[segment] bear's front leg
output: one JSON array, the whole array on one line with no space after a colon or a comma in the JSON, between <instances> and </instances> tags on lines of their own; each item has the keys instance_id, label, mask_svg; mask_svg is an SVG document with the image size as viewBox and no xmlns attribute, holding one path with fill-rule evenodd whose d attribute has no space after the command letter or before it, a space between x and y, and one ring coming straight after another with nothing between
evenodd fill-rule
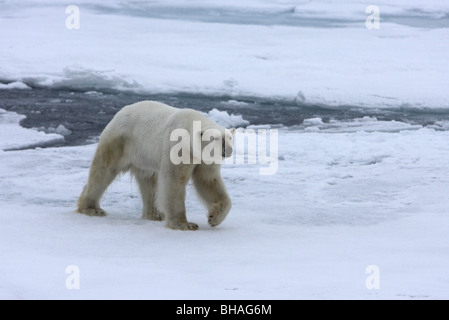
<instances>
[{"instance_id":1,"label":"bear's front leg","mask_svg":"<svg viewBox=\"0 0 449 320\"><path fill-rule=\"evenodd\" d=\"M213 203L210 206L208 214L208 223L213 227L215 227L222 223L231 209L231 201L229 197L223 197L220 201Z\"/></svg>"},{"instance_id":2,"label":"bear's front leg","mask_svg":"<svg viewBox=\"0 0 449 320\"><path fill-rule=\"evenodd\" d=\"M157 200L158 206L165 215L166 221L166 227L177 230L197 230L199 225L187 221L185 204L186 190L186 186L188 179L178 179L171 175L167 175L163 178L161 177L158 181L158 185Z\"/></svg>"},{"instance_id":3,"label":"bear's front leg","mask_svg":"<svg viewBox=\"0 0 449 320\"><path fill-rule=\"evenodd\" d=\"M214 228L224 221L232 206L231 200L228 194L224 183L219 172L219 168L211 166L197 166L193 173L193 181L198 195L208 209L208 223Z\"/></svg>"}]
</instances>

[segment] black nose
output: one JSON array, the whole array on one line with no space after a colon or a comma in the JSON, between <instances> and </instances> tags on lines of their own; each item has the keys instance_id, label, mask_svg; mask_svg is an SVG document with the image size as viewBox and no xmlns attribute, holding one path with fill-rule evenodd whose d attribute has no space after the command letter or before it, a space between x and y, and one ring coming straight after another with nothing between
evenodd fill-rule
<instances>
[{"instance_id":1,"label":"black nose","mask_svg":"<svg viewBox=\"0 0 449 320\"><path fill-rule=\"evenodd\" d=\"M222 154L223 157L230 157L232 155L233 149L232 147L227 147L229 148L224 148Z\"/></svg>"}]
</instances>

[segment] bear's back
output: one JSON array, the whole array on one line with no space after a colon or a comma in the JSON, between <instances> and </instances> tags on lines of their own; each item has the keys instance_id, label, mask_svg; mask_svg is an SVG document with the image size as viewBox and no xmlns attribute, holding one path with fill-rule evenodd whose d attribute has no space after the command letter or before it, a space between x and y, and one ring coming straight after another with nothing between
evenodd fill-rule
<instances>
[{"instance_id":1,"label":"bear's back","mask_svg":"<svg viewBox=\"0 0 449 320\"><path fill-rule=\"evenodd\" d=\"M200 112L192 109L181 109L173 107L157 101L142 101L124 107L119 111L104 130L104 135L111 136L115 136L119 135L134 139L149 138L158 138L167 139L173 130L179 128L185 129L191 134L193 122L198 121L201 125L201 129L213 126L218 128L222 128Z\"/></svg>"},{"instance_id":2,"label":"bear's back","mask_svg":"<svg viewBox=\"0 0 449 320\"><path fill-rule=\"evenodd\" d=\"M118 112L106 127L102 135L117 135L128 136L136 135L141 136L150 131L157 134L159 132L165 127L167 121L172 115L176 113L178 109L156 101L142 101L124 107Z\"/></svg>"},{"instance_id":3,"label":"bear's back","mask_svg":"<svg viewBox=\"0 0 449 320\"><path fill-rule=\"evenodd\" d=\"M116 114L130 119L126 121L132 120L130 121L134 123L143 122L149 123L147 122L156 119L157 121L162 120L169 118L172 114L176 113L180 109L155 101L142 101L124 107Z\"/></svg>"}]
</instances>

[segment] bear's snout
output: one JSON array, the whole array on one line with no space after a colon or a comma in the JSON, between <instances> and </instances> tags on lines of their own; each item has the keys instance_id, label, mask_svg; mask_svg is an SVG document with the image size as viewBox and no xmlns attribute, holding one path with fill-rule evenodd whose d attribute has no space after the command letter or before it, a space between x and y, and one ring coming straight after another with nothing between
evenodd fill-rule
<instances>
[{"instance_id":1,"label":"bear's snout","mask_svg":"<svg viewBox=\"0 0 449 320\"><path fill-rule=\"evenodd\" d=\"M229 146L230 147L227 147L223 148L222 154L223 158L226 158L231 156L233 152L233 148Z\"/></svg>"}]
</instances>

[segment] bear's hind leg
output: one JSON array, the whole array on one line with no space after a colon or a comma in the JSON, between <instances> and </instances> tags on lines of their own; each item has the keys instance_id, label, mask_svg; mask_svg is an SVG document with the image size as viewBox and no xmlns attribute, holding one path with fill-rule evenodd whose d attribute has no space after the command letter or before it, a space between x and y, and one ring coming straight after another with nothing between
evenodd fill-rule
<instances>
[{"instance_id":1,"label":"bear's hind leg","mask_svg":"<svg viewBox=\"0 0 449 320\"><path fill-rule=\"evenodd\" d=\"M107 169L99 171L90 173L88 184L84 188L78 201L78 212L91 216L105 216L106 212L100 207L99 202L104 192L117 175L119 171L110 170Z\"/></svg>"},{"instance_id":2,"label":"bear's hind leg","mask_svg":"<svg viewBox=\"0 0 449 320\"><path fill-rule=\"evenodd\" d=\"M157 174L142 170L136 169L131 169L132 174L136 179L138 183L140 192L142 198L143 206L142 219L157 221L163 221L165 217L162 213L157 210L155 203L157 182Z\"/></svg>"},{"instance_id":3,"label":"bear's hind leg","mask_svg":"<svg viewBox=\"0 0 449 320\"><path fill-rule=\"evenodd\" d=\"M90 169L88 182L81 194L78 201L78 212L81 213L92 216L105 216L106 212L99 205L100 200L107 188L121 171L125 171L120 166L120 164L124 168L121 162L124 150L124 142L122 138L118 138L110 141L100 141L98 146Z\"/></svg>"}]
</instances>

